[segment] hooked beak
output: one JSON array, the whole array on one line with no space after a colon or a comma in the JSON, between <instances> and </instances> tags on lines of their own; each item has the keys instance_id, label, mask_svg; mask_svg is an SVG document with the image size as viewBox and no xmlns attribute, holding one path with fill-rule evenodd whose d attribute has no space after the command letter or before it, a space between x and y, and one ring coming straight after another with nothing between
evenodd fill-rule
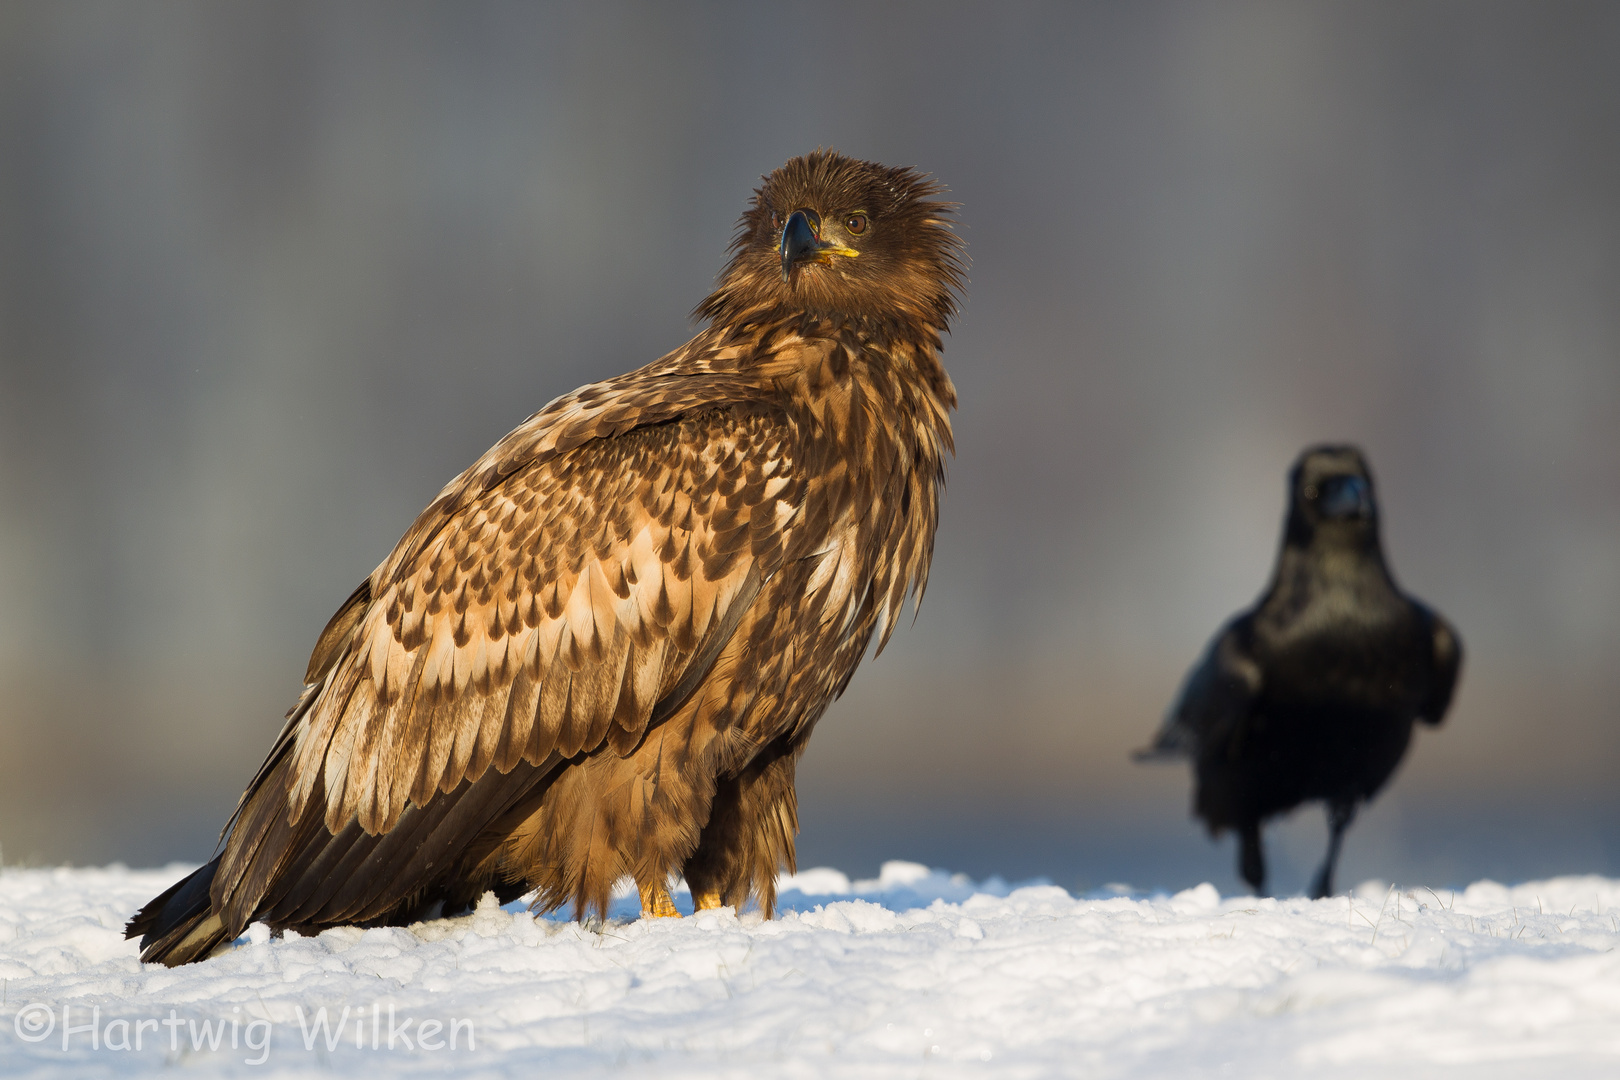
<instances>
[{"instance_id":1,"label":"hooked beak","mask_svg":"<svg viewBox=\"0 0 1620 1080\"><path fill-rule=\"evenodd\" d=\"M831 265L831 256L836 255L853 258L859 254L856 250L836 245L820 237L820 216L814 210L797 210L791 214L782 231L779 246L783 280L788 281L795 265L801 262L815 262Z\"/></svg>"}]
</instances>

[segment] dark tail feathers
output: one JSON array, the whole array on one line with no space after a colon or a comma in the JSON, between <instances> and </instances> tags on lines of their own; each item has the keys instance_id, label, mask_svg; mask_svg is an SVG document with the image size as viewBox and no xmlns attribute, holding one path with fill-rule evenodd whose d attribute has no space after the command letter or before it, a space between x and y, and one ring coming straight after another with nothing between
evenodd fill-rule
<instances>
[{"instance_id":1,"label":"dark tail feathers","mask_svg":"<svg viewBox=\"0 0 1620 1080\"><path fill-rule=\"evenodd\" d=\"M215 947L233 937L213 910L209 891L221 859L217 857L146 904L127 924L125 938L141 937L141 961L158 962L171 967L206 957Z\"/></svg>"}]
</instances>

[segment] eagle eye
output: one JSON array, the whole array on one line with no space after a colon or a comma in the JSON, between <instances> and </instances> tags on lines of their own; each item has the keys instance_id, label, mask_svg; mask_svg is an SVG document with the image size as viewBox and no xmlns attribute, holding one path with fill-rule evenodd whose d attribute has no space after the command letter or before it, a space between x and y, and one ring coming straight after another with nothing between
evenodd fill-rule
<instances>
[{"instance_id":1,"label":"eagle eye","mask_svg":"<svg viewBox=\"0 0 1620 1080\"><path fill-rule=\"evenodd\" d=\"M857 236L862 234L868 229L868 217L864 214L849 214L844 221L844 226L847 232Z\"/></svg>"}]
</instances>

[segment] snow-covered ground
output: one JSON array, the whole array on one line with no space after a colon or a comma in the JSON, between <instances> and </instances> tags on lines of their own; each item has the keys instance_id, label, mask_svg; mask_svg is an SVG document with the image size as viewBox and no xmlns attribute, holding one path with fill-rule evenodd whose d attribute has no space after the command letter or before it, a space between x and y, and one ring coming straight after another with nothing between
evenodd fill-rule
<instances>
[{"instance_id":1,"label":"snow-covered ground","mask_svg":"<svg viewBox=\"0 0 1620 1080\"><path fill-rule=\"evenodd\" d=\"M489 903L470 916L398 929L337 929L313 938L274 939L257 925L228 953L178 971L140 964L120 928L136 907L187 870L5 870L0 877L0 1070L7 1077L148 1075L182 1067L194 1075L294 1076L344 1074L543 1077L618 1074L676 1077L840 1076L1335 1077L1620 1077L1620 881L1576 876L1510 887L1482 882L1459 892L1369 886L1327 901L1220 898L1209 884L1175 895L1071 895L1056 887L975 883L906 863L888 863L878 880L852 882L834 870L814 870L784 881L785 910L774 922L726 910L683 919L638 921L629 896L600 930Z\"/></svg>"}]
</instances>

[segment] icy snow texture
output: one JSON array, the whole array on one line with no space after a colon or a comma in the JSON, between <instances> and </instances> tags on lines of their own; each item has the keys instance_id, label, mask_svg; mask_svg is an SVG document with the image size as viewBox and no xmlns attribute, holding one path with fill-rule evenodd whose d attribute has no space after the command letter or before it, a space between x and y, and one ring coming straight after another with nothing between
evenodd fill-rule
<instances>
[{"instance_id":1,"label":"icy snow texture","mask_svg":"<svg viewBox=\"0 0 1620 1080\"><path fill-rule=\"evenodd\" d=\"M554 1077L617 1074L681 1077L835 1076L1340 1077L1616 1077L1620 1061L1620 881L1575 876L1510 888L1482 882L1460 892L1361 887L1354 896L1319 901L1221 898L1209 884L1173 896L1095 895L1077 899L1057 887L975 883L905 863L887 863L880 880L852 882L835 870L814 870L783 881L785 911L774 922L725 910L682 919L634 921L635 900L625 896L600 932L510 906L405 928L344 929L275 941L257 924L227 953L178 971L140 964L120 928L135 908L186 870L7 870L0 877L0 1074L19 1077L148 1076L182 1066L193 1075ZM413 1040L425 1019L445 1026L430 1042L447 1040L452 1020L471 1020L477 1047L435 1050L388 1048L388 1006ZM193 1049L194 1028L237 1020L238 1048ZM99 1006L98 1043L128 1044L144 1019L142 1050L93 1048L88 1029L62 1040L64 1006L71 1026L86 1028ZM351 1015L334 1048L307 1026L325 1006L330 1030L348 1005Z\"/></svg>"}]
</instances>

